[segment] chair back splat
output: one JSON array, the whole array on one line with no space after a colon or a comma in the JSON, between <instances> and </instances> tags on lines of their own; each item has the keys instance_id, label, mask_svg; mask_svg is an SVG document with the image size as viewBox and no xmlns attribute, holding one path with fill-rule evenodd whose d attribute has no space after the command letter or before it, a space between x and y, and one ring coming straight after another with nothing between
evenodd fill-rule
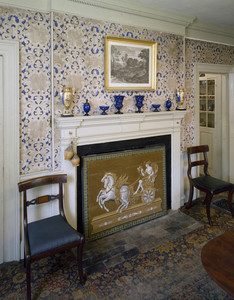
<instances>
[{"instance_id":1,"label":"chair back splat","mask_svg":"<svg viewBox=\"0 0 234 300\"><path fill-rule=\"evenodd\" d=\"M52 175L40 177L18 183L19 192L23 192L24 222L24 263L26 266L27 297L27 299L31 299L31 263L42 258L47 257L71 248L77 247L77 256L78 270L81 284L83 285L86 280L86 276L83 272L82 263L82 257L84 242L84 238L82 234L78 232L68 224L65 216L63 204L63 186L67 181L67 174L59 174L57 175ZM57 200L59 204L59 214L51 217L28 223L28 219L27 208L32 205L38 206L54 200ZM55 195L42 195L30 200L27 199L27 194L28 190L44 186L50 186L56 184L59 186L59 193Z\"/></svg>"},{"instance_id":2,"label":"chair back splat","mask_svg":"<svg viewBox=\"0 0 234 300\"><path fill-rule=\"evenodd\" d=\"M185 208L190 208L192 204L193 194L195 188L205 193L205 199L204 201L206 205L207 217L210 225L212 225L210 214L210 205L213 195L225 192L228 192L228 204L232 215L234 218L234 213L232 207L232 197L234 190L234 186L233 184L214 177L210 176L208 170L208 162L207 153L209 149L208 145L198 145L200 146L195 146L187 148L188 164L188 169L187 173L190 185L190 189L188 202ZM197 177L193 178L192 173L192 168L196 167L200 167L203 166L203 170L204 174ZM195 154L195 159L193 158Z\"/></svg>"}]
</instances>

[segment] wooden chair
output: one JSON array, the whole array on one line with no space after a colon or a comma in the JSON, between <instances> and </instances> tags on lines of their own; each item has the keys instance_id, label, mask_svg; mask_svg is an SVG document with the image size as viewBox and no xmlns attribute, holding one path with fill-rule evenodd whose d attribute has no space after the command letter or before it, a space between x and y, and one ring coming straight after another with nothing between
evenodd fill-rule
<instances>
[{"instance_id":1,"label":"wooden chair","mask_svg":"<svg viewBox=\"0 0 234 300\"><path fill-rule=\"evenodd\" d=\"M205 192L206 196L205 197L206 210L208 219L210 225L212 225L210 214L210 205L213 195L218 194L224 192L228 192L228 202L231 213L234 218L234 213L232 207L232 197L234 190L234 185L230 183L211 176L209 175L208 170L208 164L207 153L209 149L208 145L201 145L187 148L188 162L188 169L187 173L190 184L190 190L188 203L185 208L189 208L191 207L194 189L194 187L201 191ZM192 176L191 171L193 167L199 167L199 166L203 167L204 175L194 178ZM190 156L195 155L195 159L192 160ZM202 158L199 157L202 156Z\"/></svg>"},{"instance_id":2,"label":"wooden chair","mask_svg":"<svg viewBox=\"0 0 234 300\"><path fill-rule=\"evenodd\" d=\"M47 257L71 248L77 247L77 258L79 275L81 284L83 285L86 279L83 273L82 262L82 257L84 241L84 237L68 224L64 213L63 202L63 184L67 182L67 174L62 174L60 175L51 175L28 180L18 183L19 191L24 193L23 194L24 224L24 264L26 264L27 299L31 299L31 263L42 258ZM58 200L59 206L59 214L51 217L28 223L27 210L28 206L33 205L39 205L56 199ZM27 191L30 189L53 184L58 184L59 188L59 193L56 195L51 195L41 196L29 201L27 199Z\"/></svg>"}]
</instances>

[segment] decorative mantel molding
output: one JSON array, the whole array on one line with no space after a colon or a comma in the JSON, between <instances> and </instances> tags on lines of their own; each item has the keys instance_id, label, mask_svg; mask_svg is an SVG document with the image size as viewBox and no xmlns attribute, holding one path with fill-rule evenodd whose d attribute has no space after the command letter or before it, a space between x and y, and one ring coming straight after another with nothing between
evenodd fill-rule
<instances>
[{"instance_id":1,"label":"decorative mantel molding","mask_svg":"<svg viewBox=\"0 0 234 300\"><path fill-rule=\"evenodd\" d=\"M180 147L180 131L181 121L186 113L186 111L170 111L166 112L150 113L135 114L137 113L119 115L115 114L109 115L80 116L68 118L59 117L54 119L56 127L60 129L61 155L61 165L62 171L68 174L68 183L65 191L65 195L69 205L65 203L68 209L66 213L71 224L76 228L76 202L77 196L76 185L77 171L69 161L64 160L63 152L70 142L71 138L71 132L73 137L77 138L77 142L78 146L116 141L166 135L171 135L171 206L173 210L179 209L181 205L181 174L180 170L181 166L180 161L181 154Z\"/></svg>"},{"instance_id":2,"label":"decorative mantel molding","mask_svg":"<svg viewBox=\"0 0 234 300\"><path fill-rule=\"evenodd\" d=\"M71 132L73 136L78 138L78 145L83 145L107 142L132 139L160 135L170 134L180 128L180 120L185 116L185 111L168 111L170 112L151 113L153 112L138 114L133 113L125 114L100 115L86 116L81 116L69 118L59 117L61 118L55 118L55 124L61 131L61 144L66 145L70 142Z\"/></svg>"}]
</instances>

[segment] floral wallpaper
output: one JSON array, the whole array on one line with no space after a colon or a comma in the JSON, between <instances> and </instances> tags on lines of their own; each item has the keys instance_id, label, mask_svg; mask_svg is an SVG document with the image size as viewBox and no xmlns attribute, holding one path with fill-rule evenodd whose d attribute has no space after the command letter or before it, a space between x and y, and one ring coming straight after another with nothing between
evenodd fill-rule
<instances>
[{"instance_id":1,"label":"floral wallpaper","mask_svg":"<svg viewBox=\"0 0 234 300\"><path fill-rule=\"evenodd\" d=\"M51 105L51 84L50 80L51 68L50 57L51 53L50 44L50 14L42 14L37 12L1 7L0 8L0 39L7 39L19 41L20 47L20 63L19 67L20 73L20 162L20 168L21 174L46 170L52 168L51 159L52 155L51 150L52 134L50 125Z\"/></svg>"},{"instance_id":2,"label":"floral wallpaper","mask_svg":"<svg viewBox=\"0 0 234 300\"><path fill-rule=\"evenodd\" d=\"M183 37L175 35L134 27L79 17L72 15L57 13L53 13L53 21L50 13L41 13L28 10L0 7L0 39L19 40L20 48L20 165L21 174L25 174L59 168L59 132L55 129L55 137L51 128L50 120L51 116L60 116L63 111L63 107L60 96L60 88L67 85L72 86L75 90L72 107L73 114L78 115L84 114L83 105L87 98L91 106L90 114L100 114L99 105L110 105L109 114L115 113L113 96L117 94L125 95L123 113L134 113L136 108L134 97L137 93L145 96L143 111L149 112L152 104L161 104L161 110L165 110L165 101L169 98L173 101L172 109L176 109L175 94L177 88L186 86L186 104L187 114L183 121L181 143L181 149L193 143L194 135L194 67L196 62L227 64L234 64L234 47L186 39L185 46ZM156 91L150 91L136 92L132 91L118 92L107 92L104 88L104 36L117 36L157 42L157 73L156 77L157 85ZM185 62L184 59L184 46L185 48Z\"/></svg>"},{"instance_id":3,"label":"floral wallpaper","mask_svg":"<svg viewBox=\"0 0 234 300\"><path fill-rule=\"evenodd\" d=\"M185 47L185 78L186 100L186 108L188 112L185 117L183 121L181 143L182 148L185 148L193 143L194 138L194 132L195 124L194 126L195 102L195 88L196 84L195 79L195 63L202 63L219 64L234 65L234 47L220 44L211 43L195 40L191 40L187 39Z\"/></svg>"},{"instance_id":4,"label":"floral wallpaper","mask_svg":"<svg viewBox=\"0 0 234 300\"><path fill-rule=\"evenodd\" d=\"M99 105L110 105L109 113L114 113L115 111L113 96L117 94L125 95L123 112L135 112L134 97L137 93L133 91L125 92L106 92L104 88L104 40L105 36L114 36L152 41L156 41L158 46L157 91L153 92L138 92L138 94L143 94L145 97L144 111L150 111L151 104L156 102L163 104L168 96L173 100L176 87L182 85L182 65L181 61L183 52L182 37L178 36L162 34L153 31L143 30L137 28L76 17L67 15L54 14L54 67L55 89L54 99L56 104L55 115L61 115L63 108L59 94L59 90L61 86L66 85L72 86L76 89L76 93L74 97L72 111L74 115L83 114L83 105L87 98L91 105L91 114L100 114Z\"/></svg>"}]
</instances>

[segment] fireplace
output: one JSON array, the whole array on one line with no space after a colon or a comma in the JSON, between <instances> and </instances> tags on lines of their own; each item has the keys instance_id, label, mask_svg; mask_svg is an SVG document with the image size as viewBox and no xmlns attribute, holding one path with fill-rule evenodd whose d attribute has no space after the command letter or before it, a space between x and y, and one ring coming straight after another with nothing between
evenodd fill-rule
<instances>
[{"instance_id":1,"label":"fireplace","mask_svg":"<svg viewBox=\"0 0 234 300\"><path fill-rule=\"evenodd\" d=\"M93 240L153 219L166 214L171 207L171 135L160 136L123 141L96 144L92 145L79 146L77 150L78 154L81 159L80 167L77 168L77 210L78 220L77 227L79 231L85 233L86 240Z\"/></svg>"},{"instance_id":2,"label":"fireplace","mask_svg":"<svg viewBox=\"0 0 234 300\"><path fill-rule=\"evenodd\" d=\"M65 191L65 208L68 220L74 228L83 226L82 217L82 211L84 207L80 206L81 196L80 191L82 164L80 168L73 167L70 161L64 160L63 153L64 149L68 146L71 140L71 135L77 138L78 144L78 154L82 157L81 162L86 155L99 155L116 152L133 150L138 148L143 149L139 144L142 140L149 143L148 148L154 147L157 144L161 145L164 144L165 150L165 160L170 159L170 164L166 163L166 207L176 211L181 205L181 189L180 185L181 181L180 146L180 129L181 119L185 116L186 111L171 111L167 112L134 114L108 115L81 116L70 118L55 118L55 124L60 130L61 162L61 172L68 173L68 181ZM125 145L130 146L130 149L124 149ZM164 139L168 139L170 143L166 143ZM114 145L118 150L111 147Z\"/></svg>"}]
</instances>

